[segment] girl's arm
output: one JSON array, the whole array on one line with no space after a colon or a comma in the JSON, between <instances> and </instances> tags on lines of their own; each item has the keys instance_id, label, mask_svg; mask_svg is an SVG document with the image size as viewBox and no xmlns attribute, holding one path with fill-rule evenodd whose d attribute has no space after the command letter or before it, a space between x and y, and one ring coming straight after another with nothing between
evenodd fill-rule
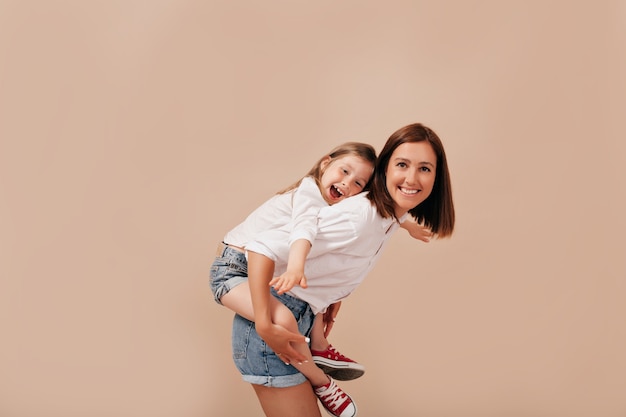
<instances>
[{"instance_id":1,"label":"girl's arm","mask_svg":"<svg viewBox=\"0 0 626 417\"><path fill-rule=\"evenodd\" d=\"M282 294L292 289L295 285L299 285L303 288L307 288L306 275L305 277L304 270L305 262L311 248L311 243L305 239L297 239L291 246L289 250L288 262L286 272L279 277L275 277L270 281L269 285L274 287L278 294Z\"/></svg>"},{"instance_id":2,"label":"girl's arm","mask_svg":"<svg viewBox=\"0 0 626 417\"><path fill-rule=\"evenodd\" d=\"M280 358L287 363L291 363L291 361L302 362L306 360L306 357L299 353L292 347L291 342L308 342L307 338L303 335L289 331L283 327L272 322L272 302L279 302L271 296L268 285L274 271L274 261L261 254L249 251L248 254L248 276L249 285L252 301L256 331L274 352L280 354Z\"/></svg>"},{"instance_id":3,"label":"girl's arm","mask_svg":"<svg viewBox=\"0 0 626 417\"><path fill-rule=\"evenodd\" d=\"M282 294L290 290L296 285L306 288L307 284L304 272L304 265L318 230L317 223L317 216L321 208L329 205L323 198L315 180L310 177L304 177L292 197L291 228L289 239L289 250L286 271L280 276L273 279L269 285L274 287L278 294Z\"/></svg>"}]
</instances>

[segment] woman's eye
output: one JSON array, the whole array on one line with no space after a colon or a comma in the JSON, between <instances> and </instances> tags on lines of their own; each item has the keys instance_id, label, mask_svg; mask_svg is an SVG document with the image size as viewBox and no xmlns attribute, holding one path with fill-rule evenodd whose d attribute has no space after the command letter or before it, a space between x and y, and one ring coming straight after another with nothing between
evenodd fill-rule
<instances>
[{"instance_id":1,"label":"woman's eye","mask_svg":"<svg viewBox=\"0 0 626 417\"><path fill-rule=\"evenodd\" d=\"M419 169L423 172L431 172L431 169L428 167L424 166Z\"/></svg>"},{"instance_id":2,"label":"woman's eye","mask_svg":"<svg viewBox=\"0 0 626 417\"><path fill-rule=\"evenodd\" d=\"M403 168L407 166L405 162L398 162L396 166Z\"/></svg>"}]
</instances>

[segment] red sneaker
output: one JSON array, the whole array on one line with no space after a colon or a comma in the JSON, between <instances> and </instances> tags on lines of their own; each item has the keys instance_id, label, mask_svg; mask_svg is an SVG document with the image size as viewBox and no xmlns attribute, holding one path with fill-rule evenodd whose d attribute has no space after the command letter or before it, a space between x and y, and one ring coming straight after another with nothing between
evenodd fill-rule
<instances>
[{"instance_id":1,"label":"red sneaker","mask_svg":"<svg viewBox=\"0 0 626 417\"><path fill-rule=\"evenodd\" d=\"M353 417L357 415L356 404L352 401L351 397L342 391L336 384L331 377L328 384L314 388L315 393L326 410L331 415L337 417Z\"/></svg>"},{"instance_id":2,"label":"red sneaker","mask_svg":"<svg viewBox=\"0 0 626 417\"><path fill-rule=\"evenodd\" d=\"M358 378L364 374L365 370L364 366L338 352L332 345L329 345L327 349L322 351L311 350L314 362L328 375L337 380L352 380Z\"/></svg>"}]
</instances>

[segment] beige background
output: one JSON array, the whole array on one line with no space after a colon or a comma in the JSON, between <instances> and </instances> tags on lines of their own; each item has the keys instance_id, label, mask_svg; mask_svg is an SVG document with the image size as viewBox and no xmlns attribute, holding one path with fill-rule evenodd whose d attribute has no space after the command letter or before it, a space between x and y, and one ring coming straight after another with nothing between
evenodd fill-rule
<instances>
[{"instance_id":1,"label":"beige background","mask_svg":"<svg viewBox=\"0 0 626 417\"><path fill-rule=\"evenodd\" d=\"M331 341L368 367L364 378L341 384L355 397L363 417L626 417L626 310L625 213L626 1L616 1L197 1L187 0L122 1L0 0L0 417L154 417L261 416L252 388L240 380L229 356L231 314L211 301L207 281L215 246L226 231L277 190L299 178L327 150L345 140L368 141L378 149L396 128L419 120L434 128L445 142L452 172L458 221L454 238L424 245L399 232L367 281L345 302Z\"/></svg>"}]
</instances>

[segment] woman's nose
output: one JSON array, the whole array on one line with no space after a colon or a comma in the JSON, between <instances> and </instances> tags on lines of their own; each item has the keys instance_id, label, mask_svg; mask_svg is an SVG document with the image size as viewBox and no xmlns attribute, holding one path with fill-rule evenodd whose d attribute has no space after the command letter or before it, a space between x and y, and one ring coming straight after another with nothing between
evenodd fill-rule
<instances>
[{"instance_id":1,"label":"woman's nose","mask_svg":"<svg viewBox=\"0 0 626 417\"><path fill-rule=\"evenodd\" d=\"M407 176L405 180L408 184L414 185L418 183L419 183L419 176L417 171L411 171Z\"/></svg>"}]
</instances>

